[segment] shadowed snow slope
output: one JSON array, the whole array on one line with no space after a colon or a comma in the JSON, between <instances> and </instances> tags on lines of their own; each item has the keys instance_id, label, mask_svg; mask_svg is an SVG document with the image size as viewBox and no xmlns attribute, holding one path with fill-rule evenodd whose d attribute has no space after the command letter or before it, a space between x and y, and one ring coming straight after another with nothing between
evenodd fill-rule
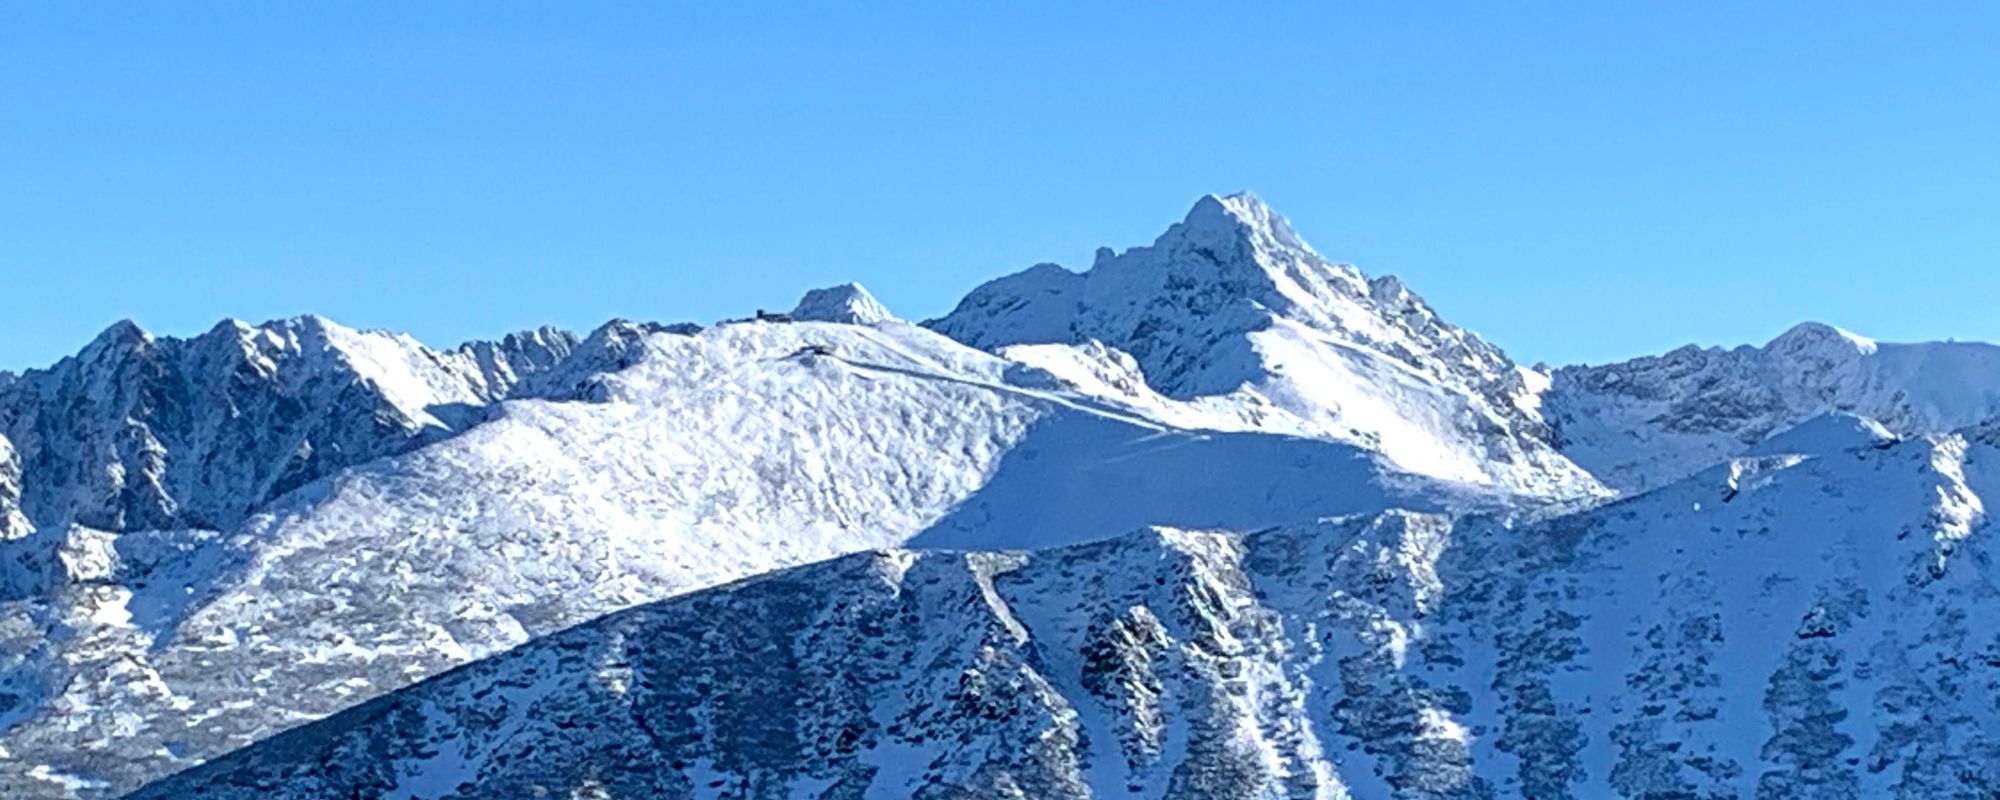
<instances>
[{"instance_id":1,"label":"shadowed snow slope","mask_svg":"<svg viewBox=\"0 0 2000 800\"><path fill-rule=\"evenodd\" d=\"M1769 456L1791 454L1819 455L1868 447L1883 447L1895 442L1898 438L1878 422L1871 419L1843 412L1832 412L1817 416L1775 434L1750 448L1746 454L1756 456Z\"/></svg>"},{"instance_id":2,"label":"shadowed snow slope","mask_svg":"<svg viewBox=\"0 0 2000 800\"><path fill-rule=\"evenodd\" d=\"M1632 500L1509 529L1490 520L1397 512L1235 534L1159 530L1035 553L882 552L851 556L609 616L425 682L144 789L136 800L437 797L1334 798L1993 797L2000 785L2000 599L1990 578L1991 538L1980 533L1981 493L1995 489L1993 435L1980 431L1829 455L1734 461Z\"/></svg>"},{"instance_id":3,"label":"shadowed snow slope","mask_svg":"<svg viewBox=\"0 0 2000 800\"><path fill-rule=\"evenodd\" d=\"M1369 280L1352 267L1327 261L1306 245L1283 219L1251 195L1205 198L1150 246L1118 253L1102 248L1091 270L1077 274L1047 263L978 287L951 314L925 324L960 341L983 348L1042 343L1072 344L1131 353L1149 388L1172 399L1201 401L1231 426L1360 443L1414 473L1538 494L1588 494L1597 483L1553 449L1534 401L1543 376L1518 368L1496 347L1441 320L1422 300L1391 276Z\"/></svg>"},{"instance_id":4,"label":"shadowed snow slope","mask_svg":"<svg viewBox=\"0 0 2000 800\"><path fill-rule=\"evenodd\" d=\"M1746 346L1733 349L1684 347L1666 354L1611 365L1557 369L1543 411L1559 430L1563 452L1609 485L1628 492L1658 486L1747 451L1771 435L1824 413L1838 412L1870 418L1897 435L1939 434L2000 416L2000 346L1977 342L1878 343L1827 325L1806 322L1759 348Z\"/></svg>"},{"instance_id":5,"label":"shadowed snow slope","mask_svg":"<svg viewBox=\"0 0 2000 800\"><path fill-rule=\"evenodd\" d=\"M1492 490L1412 476L1345 442L1182 429L1149 414L1155 409L1199 419L1175 400L1138 404L1092 395L1050 372L966 347L915 325L891 321L869 324L746 322L691 333L614 323L575 348L591 369L548 368L545 384L595 402L509 400L490 407L485 423L428 446L349 468L302 487L231 529L113 533L87 528L45 528L10 549L15 575L40 575L41 584L13 600L0 641L6 655L0 792L10 797L104 796L449 668L614 610L774 569L911 540L981 548L1051 547L1155 524L1247 527L1392 507L1459 509L1503 502Z\"/></svg>"}]
</instances>

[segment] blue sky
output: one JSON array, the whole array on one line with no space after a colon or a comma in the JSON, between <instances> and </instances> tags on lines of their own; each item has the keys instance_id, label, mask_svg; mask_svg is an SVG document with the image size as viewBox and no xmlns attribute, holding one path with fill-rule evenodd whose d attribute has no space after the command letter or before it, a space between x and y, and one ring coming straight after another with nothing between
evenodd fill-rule
<instances>
[{"instance_id":1,"label":"blue sky","mask_svg":"<svg viewBox=\"0 0 2000 800\"><path fill-rule=\"evenodd\" d=\"M1404 278L1451 319L1481 332L1526 362L1605 361L1691 343L1759 343L1801 319L1825 320L1885 340L2000 337L2000 4L1779 3L1257 4L666 3L10 3L0 13L0 369L48 364L122 316L161 333L198 333L226 315L255 320L315 311L354 326L403 329L439 346L549 322L586 329L611 316L704 321L789 304L808 287L858 279L904 317L936 316L978 282L1043 260L1084 267L1095 247L1145 244L1205 192L1258 191L1327 256Z\"/></svg>"}]
</instances>

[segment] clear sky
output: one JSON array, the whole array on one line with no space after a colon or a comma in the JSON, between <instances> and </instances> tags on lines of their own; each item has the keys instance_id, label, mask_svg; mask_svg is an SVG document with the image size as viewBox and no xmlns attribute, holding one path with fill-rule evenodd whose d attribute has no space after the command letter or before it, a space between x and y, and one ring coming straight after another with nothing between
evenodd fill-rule
<instances>
[{"instance_id":1,"label":"clear sky","mask_svg":"<svg viewBox=\"0 0 2000 800\"><path fill-rule=\"evenodd\" d=\"M1693 343L1762 342L1800 319L1824 320L1885 340L2000 337L2000 3L1686 3L1226 3L41 3L0 3L0 369L48 364L123 316L159 333L196 334L226 316L257 320L315 311L353 326L404 329L437 346L549 322L586 330L608 317L703 321L791 304L806 288L857 279L906 318L939 315L977 282L1045 260L1086 267L1094 247L1145 244L1204 193L1254 189L1329 257L1404 278L1452 320L1481 332L1525 362L1605 361Z\"/></svg>"}]
</instances>

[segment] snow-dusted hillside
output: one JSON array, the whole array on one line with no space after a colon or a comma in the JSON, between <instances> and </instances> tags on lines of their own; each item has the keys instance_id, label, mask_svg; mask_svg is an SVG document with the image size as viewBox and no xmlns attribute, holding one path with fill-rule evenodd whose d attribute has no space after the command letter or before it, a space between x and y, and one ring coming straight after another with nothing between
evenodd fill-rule
<instances>
[{"instance_id":1,"label":"snow-dusted hillside","mask_svg":"<svg viewBox=\"0 0 2000 800\"><path fill-rule=\"evenodd\" d=\"M1544 376L1518 367L1492 344L1446 322L1394 277L1366 278L1353 267L1328 261L1312 250L1282 217L1248 193L1203 199L1150 246L1119 252L1100 248L1094 266L1081 274L1047 263L978 287L951 314L926 324L962 342L984 348L1043 343L1079 344L1116 360L1129 352L1150 389L1173 399L1205 402L1223 425L1350 441L1378 451L1409 471L1529 493L1574 494L1591 488L1592 478L1555 451L1536 404Z\"/></svg>"},{"instance_id":2,"label":"snow-dusted hillside","mask_svg":"<svg viewBox=\"0 0 2000 800\"><path fill-rule=\"evenodd\" d=\"M2000 416L2000 346L1978 342L1879 343L1822 323L1799 324L1763 347L1709 348L1684 347L1666 354L1609 365L1557 369L1543 403L1544 414L1558 428L1562 452L1613 487L1630 492L1658 486L1747 451L1763 439L1829 411L1870 418L1900 436L1944 432Z\"/></svg>"},{"instance_id":3,"label":"snow-dusted hillside","mask_svg":"<svg viewBox=\"0 0 2000 800\"><path fill-rule=\"evenodd\" d=\"M1037 553L880 552L843 558L608 616L300 729L138 792L133 798L907 797L1424 798L1973 798L2000 794L2000 610L1981 498L2000 488L2000 435L1980 430L1848 451L1732 461L1655 492L1581 513L1508 528L1489 519L1396 512L1237 534L1161 530Z\"/></svg>"},{"instance_id":4,"label":"snow-dusted hillside","mask_svg":"<svg viewBox=\"0 0 2000 800\"><path fill-rule=\"evenodd\" d=\"M1404 473L1364 448L1329 440L1189 427L1207 412L1177 401L1098 393L1057 373L977 350L892 318L855 286L813 293L791 317L837 321L739 322L702 330L613 323L578 345L567 360L539 365L533 384L568 400L516 399L481 407L483 423L420 448L340 470L281 497L235 527L122 532L48 526L7 550L23 590L9 597L0 661L0 790L11 796L107 796L283 729L606 612L750 575L854 551L902 545L997 548L1059 545L1152 524L1249 529L1322 516L1401 507L1443 510L1507 503L1495 490Z\"/></svg>"}]
</instances>

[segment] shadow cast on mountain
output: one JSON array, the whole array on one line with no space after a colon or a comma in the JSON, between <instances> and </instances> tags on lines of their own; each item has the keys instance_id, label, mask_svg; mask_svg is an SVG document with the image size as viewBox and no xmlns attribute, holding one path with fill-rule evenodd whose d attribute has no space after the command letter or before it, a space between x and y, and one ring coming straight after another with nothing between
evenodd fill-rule
<instances>
[{"instance_id":1,"label":"shadow cast on mountain","mask_svg":"<svg viewBox=\"0 0 2000 800\"><path fill-rule=\"evenodd\" d=\"M1483 493L1472 487L1418 478L1394 470L1369 451L1343 443L1261 433L1162 431L1087 413L1062 413L1039 422L1005 455L984 486L910 541L910 547L951 549L1042 548L1107 537L1154 525L1196 529L1253 529L1332 516L1402 508L1419 511L1455 510L1474 504Z\"/></svg>"}]
</instances>

